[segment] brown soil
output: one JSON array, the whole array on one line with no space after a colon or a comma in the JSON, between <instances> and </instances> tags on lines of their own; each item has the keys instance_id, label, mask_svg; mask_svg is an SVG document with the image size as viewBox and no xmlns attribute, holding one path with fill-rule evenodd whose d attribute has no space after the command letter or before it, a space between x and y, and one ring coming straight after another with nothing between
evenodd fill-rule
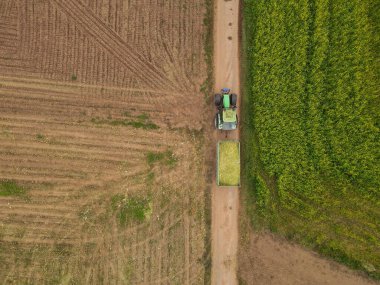
<instances>
[{"instance_id":1,"label":"brown soil","mask_svg":"<svg viewBox=\"0 0 380 285\"><path fill-rule=\"evenodd\" d=\"M251 233L249 236L249 242L240 249L239 258L239 276L243 282L242 284L253 285L333 285L341 284L350 285L374 285L376 283L361 276L357 273L335 262L323 258L314 253L299 246L290 243L270 234L257 234Z\"/></svg>"},{"instance_id":2,"label":"brown soil","mask_svg":"<svg viewBox=\"0 0 380 285\"><path fill-rule=\"evenodd\" d=\"M5 284L197 284L204 280L206 251L205 240L207 236L206 209L207 205L203 134L199 130L204 124L204 96L199 90L207 75L203 49L205 33L203 22L205 7L203 0L146 0L101 0L97 1L59 0L1 0L0 6L0 180L11 179L28 190L25 196L0 196L0 280ZM151 198L153 211L150 219L121 226L117 215L112 208L112 198L117 194ZM171 150L177 160L173 167L160 161L149 166L147 159L148 152L163 152ZM149 124L157 125L159 129L147 129L121 125L117 122L137 122L138 126Z\"/></svg>"}]
</instances>

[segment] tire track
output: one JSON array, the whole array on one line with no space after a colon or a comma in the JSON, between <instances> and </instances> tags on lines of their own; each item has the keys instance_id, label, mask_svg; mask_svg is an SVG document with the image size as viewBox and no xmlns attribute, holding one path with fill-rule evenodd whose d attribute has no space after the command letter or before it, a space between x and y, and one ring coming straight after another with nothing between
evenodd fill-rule
<instances>
[{"instance_id":1,"label":"tire track","mask_svg":"<svg viewBox=\"0 0 380 285\"><path fill-rule=\"evenodd\" d=\"M99 90L122 91L134 92L145 93L150 93L174 96L184 96L189 95L182 92L171 91L150 89L142 88L134 88L113 86L101 85L90 84L82 83L74 83L43 79L38 78L26 77L20 77L8 76L0 75L0 83L3 87L10 86L8 87L31 88L40 88L47 91L57 90L57 92L62 93L63 88L68 89L69 94L73 94L73 90L83 88L87 88Z\"/></svg>"},{"instance_id":2,"label":"tire track","mask_svg":"<svg viewBox=\"0 0 380 285\"><path fill-rule=\"evenodd\" d=\"M108 52L114 56L123 64L125 68L129 70L142 82L147 86L161 90L174 90L178 89L177 85L167 78L167 77L162 71L146 61L138 53L134 52L132 47L122 40L118 34L108 27L90 10L86 8L83 4L73 0L52 0L64 13L74 20L78 27L80 27L85 30L88 34L92 36L95 41L105 48Z\"/></svg>"}]
</instances>

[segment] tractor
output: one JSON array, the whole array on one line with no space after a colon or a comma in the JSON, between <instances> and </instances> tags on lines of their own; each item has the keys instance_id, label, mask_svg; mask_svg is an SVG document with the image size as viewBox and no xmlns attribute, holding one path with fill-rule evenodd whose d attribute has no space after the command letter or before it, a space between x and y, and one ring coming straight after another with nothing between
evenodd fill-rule
<instances>
[{"instance_id":1,"label":"tractor","mask_svg":"<svg viewBox=\"0 0 380 285\"><path fill-rule=\"evenodd\" d=\"M236 108L237 100L237 95L230 92L230 88L221 88L221 93L215 94L214 99L214 103L218 110L215 116L215 127L220 130L233 130L237 129L238 119Z\"/></svg>"}]
</instances>

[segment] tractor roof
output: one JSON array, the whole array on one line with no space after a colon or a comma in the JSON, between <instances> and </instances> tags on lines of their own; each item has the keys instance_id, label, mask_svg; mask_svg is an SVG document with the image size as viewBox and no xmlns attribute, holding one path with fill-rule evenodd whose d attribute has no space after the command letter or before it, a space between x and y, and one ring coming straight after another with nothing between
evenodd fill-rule
<instances>
[{"instance_id":1,"label":"tractor roof","mask_svg":"<svg viewBox=\"0 0 380 285\"><path fill-rule=\"evenodd\" d=\"M226 109L224 110L223 111L223 120L224 122L228 122L231 123L236 122L236 110L232 109Z\"/></svg>"}]
</instances>

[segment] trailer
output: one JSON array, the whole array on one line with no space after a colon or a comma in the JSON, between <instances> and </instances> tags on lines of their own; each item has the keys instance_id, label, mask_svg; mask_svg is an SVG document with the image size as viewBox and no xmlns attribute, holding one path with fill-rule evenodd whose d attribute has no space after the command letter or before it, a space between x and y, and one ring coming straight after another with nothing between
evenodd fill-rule
<instances>
[{"instance_id":1,"label":"trailer","mask_svg":"<svg viewBox=\"0 0 380 285\"><path fill-rule=\"evenodd\" d=\"M240 187L240 142L237 140L224 140L217 143L217 176L216 180L218 186L226 187L235 186Z\"/></svg>"}]
</instances>

